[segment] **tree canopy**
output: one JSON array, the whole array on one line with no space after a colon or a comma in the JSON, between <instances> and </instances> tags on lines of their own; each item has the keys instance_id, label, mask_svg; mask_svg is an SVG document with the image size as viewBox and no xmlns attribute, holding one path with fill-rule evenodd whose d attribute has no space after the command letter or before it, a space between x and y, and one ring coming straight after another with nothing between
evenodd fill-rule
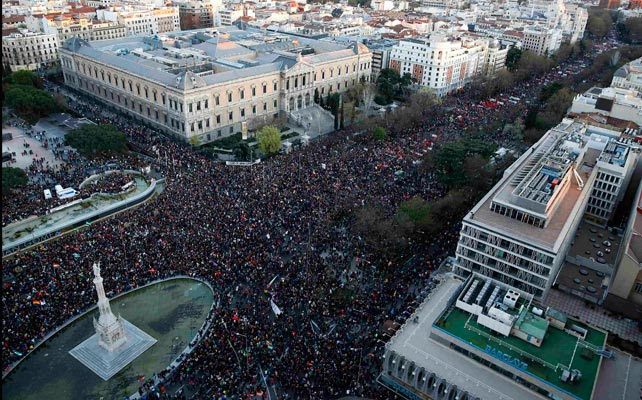
<instances>
[{"instance_id":1,"label":"tree canopy","mask_svg":"<svg viewBox=\"0 0 642 400\"><path fill-rule=\"evenodd\" d=\"M273 126L269 125L264 127L258 132L257 136L258 146L261 152L265 154L273 154L279 151L281 144L281 136L277 128Z\"/></svg>"},{"instance_id":2,"label":"tree canopy","mask_svg":"<svg viewBox=\"0 0 642 400\"><path fill-rule=\"evenodd\" d=\"M35 123L39 119L56 111L58 107L51 95L43 90L38 89L32 86L16 84L10 84L5 87L4 96L4 101L5 105L13 109L21 117L31 123Z\"/></svg>"},{"instance_id":3,"label":"tree canopy","mask_svg":"<svg viewBox=\"0 0 642 400\"><path fill-rule=\"evenodd\" d=\"M90 124L85 124L69 132L65 136L65 144L72 146L80 153L86 155L117 153L126 151L127 147L127 140L124 134L116 129L112 124L102 124L98 125Z\"/></svg>"},{"instance_id":4,"label":"tree canopy","mask_svg":"<svg viewBox=\"0 0 642 400\"><path fill-rule=\"evenodd\" d=\"M476 168L483 167L483 165L473 165L473 157L479 157L486 162L494 152L496 148L494 144L475 137L465 137L455 141L449 142L445 144L438 150L434 156L434 165L439 181L448 188L461 187L471 183L474 179L469 172L474 172ZM469 167L468 170L464 167Z\"/></svg>"},{"instance_id":5,"label":"tree canopy","mask_svg":"<svg viewBox=\"0 0 642 400\"><path fill-rule=\"evenodd\" d=\"M27 70L14 71L3 79L3 83L14 85L21 85L30 86L38 88L42 87L41 86L41 81L39 77L31 71Z\"/></svg>"},{"instance_id":6,"label":"tree canopy","mask_svg":"<svg viewBox=\"0 0 642 400\"><path fill-rule=\"evenodd\" d=\"M612 26L613 22L610 12L607 10L599 8L589 8L589 14L586 26L586 29L589 34L596 38L601 38L605 37L608 33Z\"/></svg>"},{"instance_id":7,"label":"tree canopy","mask_svg":"<svg viewBox=\"0 0 642 400\"><path fill-rule=\"evenodd\" d=\"M386 104L390 104L395 97L400 96L405 93L412 82L411 74L405 73L402 77L395 69L386 68L381 70L377 80L377 86L382 100L384 100Z\"/></svg>"},{"instance_id":8,"label":"tree canopy","mask_svg":"<svg viewBox=\"0 0 642 400\"><path fill-rule=\"evenodd\" d=\"M635 18L628 18L621 22L617 24L617 29L619 38L626 43L633 44L642 44L642 17L637 17Z\"/></svg>"},{"instance_id":9,"label":"tree canopy","mask_svg":"<svg viewBox=\"0 0 642 400\"><path fill-rule=\"evenodd\" d=\"M386 132L385 128L381 127L382 126L378 126L374 128L373 132L373 136L376 140L383 141L386 137Z\"/></svg>"},{"instance_id":10,"label":"tree canopy","mask_svg":"<svg viewBox=\"0 0 642 400\"><path fill-rule=\"evenodd\" d=\"M11 189L22 186L26 185L28 181L27 175L22 169L13 167L2 167L2 192L4 196L9 193Z\"/></svg>"}]
</instances>

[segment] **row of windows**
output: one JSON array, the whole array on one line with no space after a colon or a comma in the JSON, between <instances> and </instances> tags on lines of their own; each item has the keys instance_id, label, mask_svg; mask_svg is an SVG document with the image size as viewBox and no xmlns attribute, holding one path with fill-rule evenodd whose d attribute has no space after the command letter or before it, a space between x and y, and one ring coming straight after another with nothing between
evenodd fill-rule
<instances>
[{"instance_id":1,"label":"row of windows","mask_svg":"<svg viewBox=\"0 0 642 400\"><path fill-rule=\"evenodd\" d=\"M490 243L494 245L519 254L520 256L528 258L546 265L551 265L553 262L553 257L541 252L531 249L530 248L511 241L509 241L499 236L491 235L481 230L472 227L465 224L461 231L465 234L481 241Z\"/></svg>"},{"instance_id":2,"label":"row of windows","mask_svg":"<svg viewBox=\"0 0 642 400\"><path fill-rule=\"evenodd\" d=\"M592 205L588 205L587 209L587 213L603 218L606 218L609 213L609 212L603 209L599 208L596 207Z\"/></svg>"},{"instance_id":3,"label":"row of windows","mask_svg":"<svg viewBox=\"0 0 642 400\"><path fill-rule=\"evenodd\" d=\"M522 212L512 208L497 204L493 202L491 205L491 211L495 212L513 219L535 226L539 228L544 228L546 222L544 219L530 215L530 214Z\"/></svg>"}]
</instances>

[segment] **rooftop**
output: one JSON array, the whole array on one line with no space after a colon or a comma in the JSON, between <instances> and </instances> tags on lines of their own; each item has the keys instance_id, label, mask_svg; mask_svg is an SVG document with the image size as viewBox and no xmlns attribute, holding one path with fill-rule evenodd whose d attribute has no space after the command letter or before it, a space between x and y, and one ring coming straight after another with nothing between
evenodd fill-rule
<instances>
[{"instance_id":1,"label":"rooftop","mask_svg":"<svg viewBox=\"0 0 642 400\"><path fill-rule=\"evenodd\" d=\"M66 49L117 67L164 84L182 88L186 70L200 77L192 79L193 84L188 89L202 85L212 85L230 81L248 76L258 75L289 68L300 61L312 65L321 62L344 58L355 54L368 52L368 48L359 43L342 44L299 37L281 33L265 32L250 28L241 30L235 27L219 27L198 30L174 32L142 37L130 37L100 41L88 42L73 37L63 44Z\"/></svg>"},{"instance_id":2,"label":"rooftop","mask_svg":"<svg viewBox=\"0 0 642 400\"><path fill-rule=\"evenodd\" d=\"M490 329L480 325L475 321L471 314L457 308L453 305L440 316L434 326L457 339L477 348L483 351L489 346L527 364L525 371L530 374L566 392L579 399L590 400L598 373L601 357L592 350L602 349L606 341L606 333L597 330L568 318L567 326L574 324L587 330L587 335L584 341L569 333L549 326L540 348L514 336L500 337L492 334ZM579 370L582 374L582 379L575 383L561 381L562 367ZM539 333L537 322L531 326Z\"/></svg>"},{"instance_id":3,"label":"rooftop","mask_svg":"<svg viewBox=\"0 0 642 400\"><path fill-rule=\"evenodd\" d=\"M433 324L447 306L449 300L453 294L463 283L460 279L446 275L438 286L417 310L418 323L414 323L409 320L395 335L386 346L388 350L393 351L413 362L418 366L435 373L459 389L483 399L505 400L528 399L533 398L533 392L526 388L511 381L488 368L472 360L464 355L438 343L431 339L428 334Z\"/></svg>"},{"instance_id":4,"label":"rooftop","mask_svg":"<svg viewBox=\"0 0 642 400\"><path fill-rule=\"evenodd\" d=\"M548 185L552 186L553 180L566 177L569 171L568 164L575 162L578 175L586 184L591 169L584 168L585 158L591 156L589 152L581 159L576 161L572 152L560 149L560 145L568 135L573 136L583 131L585 124L565 121L551 130L525 154L506 170L504 176L471 211L463 221L477 223L512 235L517 239L556 252L565 237L569 234L570 226L575 214L582 212L578 199L587 189L586 185L582 189L573 175L568 178L570 186L564 195L558 197L554 206L548 203L554 195L555 188L549 188L550 193L545 193ZM540 227L516 220L491 210L492 202L504 204L531 214L547 215L547 223L545 227ZM537 201L532 203L531 198Z\"/></svg>"}]
</instances>

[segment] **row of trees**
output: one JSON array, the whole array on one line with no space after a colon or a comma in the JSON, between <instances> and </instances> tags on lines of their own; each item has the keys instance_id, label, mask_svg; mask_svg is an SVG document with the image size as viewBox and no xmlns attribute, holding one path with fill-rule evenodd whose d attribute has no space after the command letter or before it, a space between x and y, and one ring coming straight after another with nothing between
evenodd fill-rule
<instances>
[{"instance_id":1,"label":"row of trees","mask_svg":"<svg viewBox=\"0 0 642 400\"><path fill-rule=\"evenodd\" d=\"M456 141L447 143L440 148L425 155L416 174L425 179L433 179L433 173L447 192L444 196L436 200L428 201L417 195L400 204L399 208L391 215L379 205L373 202L368 203L354 212L353 228L358 235L373 248L390 257L401 253L410 243L430 240L434 235L452 228L472 206L494 183L501 172L515 159L508 156L503 159L496 159L492 157L495 151L495 145L478 138L466 137Z\"/></svg>"}]
</instances>

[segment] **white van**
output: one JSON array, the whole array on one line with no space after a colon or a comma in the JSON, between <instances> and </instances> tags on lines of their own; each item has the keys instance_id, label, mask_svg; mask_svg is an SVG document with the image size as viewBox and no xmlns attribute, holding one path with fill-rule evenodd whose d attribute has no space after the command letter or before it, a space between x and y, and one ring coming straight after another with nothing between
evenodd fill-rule
<instances>
[{"instance_id":1,"label":"white van","mask_svg":"<svg viewBox=\"0 0 642 400\"><path fill-rule=\"evenodd\" d=\"M44 196L45 200L51 199L52 198L52 194L50 190L49 189L45 189L44 192Z\"/></svg>"},{"instance_id":2,"label":"white van","mask_svg":"<svg viewBox=\"0 0 642 400\"><path fill-rule=\"evenodd\" d=\"M57 191L57 197L60 199L70 198L75 197L78 193L77 191L72 188L67 188L60 191Z\"/></svg>"}]
</instances>

